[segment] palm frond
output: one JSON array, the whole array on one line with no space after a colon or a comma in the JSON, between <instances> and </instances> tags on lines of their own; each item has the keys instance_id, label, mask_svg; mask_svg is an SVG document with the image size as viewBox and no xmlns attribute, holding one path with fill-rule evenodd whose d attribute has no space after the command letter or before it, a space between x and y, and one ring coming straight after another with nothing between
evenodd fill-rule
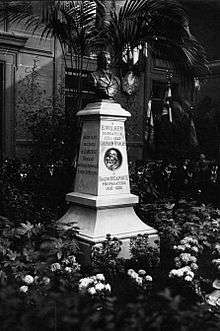
<instances>
[{"instance_id":1,"label":"palm frond","mask_svg":"<svg viewBox=\"0 0 220 331\"><path fill-rule=\"evenodd\" d=\"M189 32L188 26L189 20L182 6L174 0L143 0L139 1L127 0L124 5L117 14L114 10L110 14L110 21L105 23L103 27L104 31L105 46L110 50L115 64L119 67L123 65L122 54L128 47L132 50L139 45L147 43L153 57L159 57L165 60L172 62L178 72L189 81L191 80L193 75L201 75L207 72L207 62L205 52L202 47Z\"/></svg>"}]
</instances>

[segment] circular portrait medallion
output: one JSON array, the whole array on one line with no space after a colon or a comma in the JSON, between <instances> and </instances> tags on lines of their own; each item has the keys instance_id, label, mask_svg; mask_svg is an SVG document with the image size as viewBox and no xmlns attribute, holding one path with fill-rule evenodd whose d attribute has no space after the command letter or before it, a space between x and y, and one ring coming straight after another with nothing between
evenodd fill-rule
<instances>
[{"instance_id":1,"label":"circular portrait medallion","mask_svg":"<svg viewBox=\"0 0 220 331\"><path fill-rule=\"evenodd\" d=\"M112 148L107 150L104 156L104 162L107 168L112 171L117 169L121 166L122 160L122 156L120 151L116 149Z\"/></svg>"}]
</instances>

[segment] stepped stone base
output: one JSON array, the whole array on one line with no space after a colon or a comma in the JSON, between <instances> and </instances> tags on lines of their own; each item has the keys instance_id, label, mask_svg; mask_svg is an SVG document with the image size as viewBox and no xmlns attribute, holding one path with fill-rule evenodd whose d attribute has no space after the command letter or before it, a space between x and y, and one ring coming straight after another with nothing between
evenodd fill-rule
<instances>
[{"instance_id":1,"label":"stepped stone base","mask_svg":"<svg viewBox=\"0 0 220 331\"><path fill-rule=\"evenodd\" d=\"M121 254L125 259L130 257L129 243L131 238L141 234L148 234L152 243L155 239L159 239L156 230L142 222L135 213L133 209L134 204L138 204L138 197L130 193L130 187L128 165L126 141L125 128L124 124L127 118L132 116L117 103L112 100L106 100L104 99L87 105L85 109L78 112L77 115L82 117L83 122L79 154L74 188L74 192L67 194L66 199L70 204L69 211L58 221L66 223L75 221L79 229L78 240L81 247L84 252L85 263L89 263L91 247L95 244L105 240L107 234L120 239L123 243Z\"/></svg>"},{"instance_id":2,"label":"stepped stone base","mask_svg":"<svg viewBox=\"0 0 220 331\"><path fill-rule=\"evenodd\" d=\"M116 237L123 242L122 249L120 256L126 258L130 258L129 245L130 239L140 234L148 234L151 243L153 244L154 240L158 240L159 238L156 230L142 222L134 212L133 205L138 202L138 197L132 194L105 196L96 196L74 192L67 195L66 199L73 204L66 213L58 222L65 222L76 221L76 224L79 228L79 234L77 235L80 247L83 251L85 257L84 259L84 263L89 263L89 259L91 247L95 244L104 241L106 237L106 234L111 234L112 237Z\"/></svg>"}]
</instances>

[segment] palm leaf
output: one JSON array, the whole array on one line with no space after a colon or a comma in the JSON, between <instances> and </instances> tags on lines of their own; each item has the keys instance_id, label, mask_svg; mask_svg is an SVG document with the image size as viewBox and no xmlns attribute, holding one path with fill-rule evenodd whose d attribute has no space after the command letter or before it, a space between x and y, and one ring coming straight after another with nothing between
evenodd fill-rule
<instances>
[{"instance_id":1,"label":"palm leaf","mask_svg":"<svg viewBox=\"0 0 220 331\"><path fill-rule=\"evenodd\" d=\"M105 47L109 49L113 58L114 64L119 67L123 66L122 55L125 50L129 47L133 49L139 45L147 43L153 57L159 57L167 61L172 62L178 72L187 82L191 81L194 76L200 76L207 73L207 62L205 52L201 45L193 37L190 33L188 27L188 18L182 6L174 0L145 0L137 1L127 0L124 5L117 14L114 10L110 14L110 21L103 24L103 32L105 43Z\"/></svg>"}]
</instances>

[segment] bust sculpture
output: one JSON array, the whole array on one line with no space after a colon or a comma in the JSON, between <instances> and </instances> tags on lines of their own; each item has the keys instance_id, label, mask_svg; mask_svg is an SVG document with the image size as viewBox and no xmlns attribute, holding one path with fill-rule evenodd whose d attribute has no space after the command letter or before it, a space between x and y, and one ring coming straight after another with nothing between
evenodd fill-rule
<instances>
[{"instance_id":1,"label":"bust sculpture","mask_svg":"<svg viewBox=\"0 0 220 331\"><path fill-rule=\"evenodd\" d=\"M94 81L96 96L100 99L107 99L112 98L117 94L120 83L119 79L111 72L110 67L110 54L108 53L102 53L97 56L97 70L93 73L92 74Z\"/></svg>"}]
</instances>

